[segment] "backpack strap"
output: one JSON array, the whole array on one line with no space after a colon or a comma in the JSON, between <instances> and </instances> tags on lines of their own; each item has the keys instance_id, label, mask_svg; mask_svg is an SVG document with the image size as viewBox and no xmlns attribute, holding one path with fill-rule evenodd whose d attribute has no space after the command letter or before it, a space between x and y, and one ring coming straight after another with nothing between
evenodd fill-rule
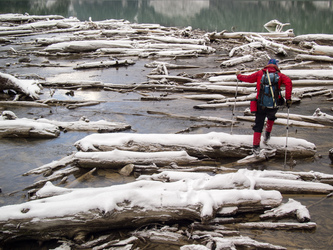
<instances>
[{"instance_id":1,"label":"backpack strap","mask_svg":"<svg viewBox=\"0 0 333 250\"><path fill-rule=\"evenodd\" d=\"M266 70L268 80L271 94L273 99L273 107L276 108L276 105L275 98L271 82L268 70ZM275 79L275 74L274 77Z\"/></svg>"}]
</instances>

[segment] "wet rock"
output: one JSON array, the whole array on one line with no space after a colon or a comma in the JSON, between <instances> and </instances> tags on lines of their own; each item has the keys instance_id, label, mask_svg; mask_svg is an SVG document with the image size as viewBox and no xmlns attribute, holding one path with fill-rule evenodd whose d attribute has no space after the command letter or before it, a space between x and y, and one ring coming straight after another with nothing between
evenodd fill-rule
<instances>
[{"instance_id":1,"label":"wet rock","mask_svg":"<svg viewBox=\"0 0 333 250\"><path fill-rule=\"evenodd\" d=\"M329 151L329 157L331 161L332 165L333 163L333 149L332 147Z\"/></svg>"},{"instance_id":2,"label":"wet rock","mask_svg":"<svg viewBox=\"0 0 333 250\"><path fill-rule=\"evenodd\" d=\"M134 164L128 164L122 168L119 172L120 174L126 176L130 176L134 169Z\"/></svg>"}]
</instances>

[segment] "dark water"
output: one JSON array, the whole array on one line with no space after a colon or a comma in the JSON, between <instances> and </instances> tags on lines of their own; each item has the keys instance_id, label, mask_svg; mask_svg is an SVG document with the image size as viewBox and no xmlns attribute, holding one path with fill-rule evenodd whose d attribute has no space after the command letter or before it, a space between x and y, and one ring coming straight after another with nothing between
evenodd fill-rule
<instances>
[{"instance_id":1,"label":"dark water","mask_svg":"<svg viewBox=\"0 0 333 250\"><path fill-rule=\"evenodd\" d=\"M132 22L143 23L158 23L165 26L170 26L183 27L190 26L209 31L235 30L236 31L251 31L258 32L265 31L263 25L271 20L276 19L283 23L291 23L285 29L293 28L296 35L302 34L319 33L332 33L333 13L333 7L332 0L328 1L252 1L234 0L236 1L224 0L0 0L0 13L17 13L42 14L59 14L65 17L74 16L83 21L88 20L90 16L93 21L109 19L125 19Z\"/></svg>"}]
</instances>

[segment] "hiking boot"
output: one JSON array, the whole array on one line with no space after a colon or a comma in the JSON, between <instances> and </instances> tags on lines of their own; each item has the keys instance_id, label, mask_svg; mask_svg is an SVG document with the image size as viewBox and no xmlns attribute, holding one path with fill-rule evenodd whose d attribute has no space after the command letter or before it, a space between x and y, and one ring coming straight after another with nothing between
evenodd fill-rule
<instances>
[{"instance_id":1,"label":"hiking boot","mask_svg":"<svg viewBox=\"0 0 333 250\"><path fill-rule=\"evenodd\" d=\"M252 153L257 156L259 155L260 151L260 146L258 145L253 145Z\"/></svg>"},{"instance_id":2,"label":"hiking boot","mask_svg":"<svg viewBox=\"0 0 333 250\"><path fill-rule=\"evenodd\" d=\"M263 142L266 146L267 144L270 139L270 137L271 133L266 131L265 134Z\"/></svg>"}]
</instances>

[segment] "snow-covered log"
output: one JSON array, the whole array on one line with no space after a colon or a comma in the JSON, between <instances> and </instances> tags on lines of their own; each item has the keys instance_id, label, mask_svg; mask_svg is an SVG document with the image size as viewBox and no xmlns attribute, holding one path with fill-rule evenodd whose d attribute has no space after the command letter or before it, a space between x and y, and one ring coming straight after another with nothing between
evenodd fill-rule
<instances>
[{"instance_id":1,"label":"snow-covered log","mask_svg":"<svg viewBox=\"0 0 333 250\"><path fill-rule=\"evenodd\" d=\"M284 32L272 32L268 33L268 32L263 33L247 32L227 32L223 31L219 33L214 32L212 33L207 33L206 35L210 40L223 39L241 39L245 37L245 36L249 36L253 35L256 36L260 36L270 38L270 37L274 38L285 37L293 37L295 36L293 31L294 30L290 29Z\"/></svg>"},{"instance_id":2,"label":"snow-covered log","mask_svg":"<svg viewBox=\"0 0 333 250\"><path fill-rule=\"evenodd\" d=\"M168 36L170 37L160 36L143 36L138 38L141 38L139 39L152 40L157 41L165 43L173 43L173 44L177 43L182 44L191 44L202 45L206 43L205 39L191 39L179 38Z\"/></svg>"},{"instance_id":3,"label":"snow-covered log","mask_svg":"<svg viewBox=\"0 0 333 250\"><path fill-rule=\"evenodd\" d=\"M246 55L244 56L224 61L220 64L220 67L228 67L235 66L235 65L247 62L253 61L254 59L255 58L251 55Z\"/></svg>"},{"instance_id":4,"label":"snow-covered log","mask_svg":"<svg viewBox=\"0 0 333 250\"><path fill-rule=\"evenodd\" d=\"M142 44L144 45L139 44L138 47L139 48L140 48L148 50L173 50L177 49L186 50L194 50L201 54L207 54L214 53L216 50L213 48L209 46L204 45L192 44L184 44L178 43L174 44L170 43L165 44L161 43L150 43L146 44Z\"/></svg>"},{"instance_id":5,"label":"snow-covered log","mask_svg":"<svg viewBox=\"0 0 333 250\"><path fill-rule=\"evenodd\" d=\"M304 121L309 122L321 124L326 125L333 125L333 116L322 112L321 111L319 108L317 108L312 116L297 115L293 114L289 114L289 119L296 120ZM277 113L276 117L287 118L288 115L284 113Z\"/></svg>"},{"instance_id":6,"label":"snow-covered log","mask_svg":"<svg viewBox=\"0 0 333 250\"><path fill-rule=\"evenodd\" d=\"M287 52L285 51L291 51L299 53L308 54L309 52L305 50L300 50L302 49L295 48L278 43L270 41L261 36L252 35L250 38L248 38L250 42L261 42L264 46L264 47L272 49L276 51L276 53L287 55Z\"/></svg>"},{"instance_id":7,"label":"snow-covered log","mask_svg":"<svg viewBox=\"0 0 333 250\"><path fill-rule=\"evenodd\" d=\"M252 42L254 43L245 44L238 47L234 47L229 53L229 57L233 57L234 55L239 53L242 52L242 53L251 51L255 48L258 49L263 47L262 43L258 42Z\"/></svg>"},{"instance_id":8,"label":"snow-covered log","mask_svg":"<svg viewBox=\"0 0 333 250\"><path fill-rule=\"evenodd\" d=\"M324 128L325 126L325 125L314 123L308 122L289 119L289 126L309 127L318 128ZM255 121L255 117L253 116L236 116L237 120L240 120L253 122ZM275 124L283 125L287 125L287 117L286 115L278 115L286 118L286 119L281 118L277 118L275 121Z\"/></svg>"},{"instance_id":9,"label":"snow-covered log","mask_svg":"<svg viewBox=\"0 0 333 250\"><path fill-rule=\"evenodd\" d=\"M183 180L192 180L193 182L191 185L194 190L199 189L252 189L277 190L282 193L325 194L329 193L333 191L333 186L325 183L316 182L312 180L306 181L301 179L297 174L274 171L253 171L245 169L239 169L236 173L218 174L213 176L203 173L181 173L177 171L165 171L161 173L150 175L143 175L138 178L138 180L149 180L165 182L175 182Z\"/></svg>"},{"instance_id":10,"label":"snow-covered log","mask_svg":"<svg viewBox=\"0 0 333 250\"><path fill-rule=\"evenodd\" d=\"M87 63L83 63L78 65L73 69L82 69L99 68L116 67L132 65L136 63L132 60L109 60L107 61L93 62Z\"/></svg>"},{"instance_id":11,"label":"snow-covered log","mask_svg":"<svg viewBox=\"0 0 333 250\"><path fill-rule=\"evenodd\" d=\"M39 99L39 94L41 90L41 88L37 80L27 80L19 79L9 74L4 73L0 73L0 90L7 90L11 89L27 96L33 99Z\"/></svg>"},{"instance_id":12,"label":"snow-covered log","mask_svg":"<svg viewBox=\"0 0 333 250\"><path fill-rule=\"evenodd\" d=\"M169 150L185 150L189 155L201 158L209 157L213 159L221 159L225 157L246 157L252 148L252 135L238 135L232 134L211 132L206 134L132 134L128 133L106 134L92 134L76 142L75 145L79 150L86 151L105 151L117 149L122 150L127 150L149 152L159 152ZM314 144L302 139L288 138L288 150L293 153L293 157L305 157L312 156L316 153L316 148ZM285 137L273 137L270 143L271 147L276 148L278 157L284 156L285 146Z\"/></svg>"},{"instance_id":13,"label":"snow-covered log","mask_svg":"<svg viewBox=\"0 0 333 250\"><path fill-rule=\"evenodd\" d=\"M67 122L51 120L44 118L37 119L36 121L39 122L52 124L60 128L64 129L68 131L85 131L106 132L117 132L126 130L131 128L131 126L127 124L123 123L115 122L111 122L104 120L95 121L91 121L85 117L81 117L79 121L75 121Z\"/></svg>"},{"instance_id":14,"label":"snow-covered log","mask_svg":"<svg viewBox=\"0 0 333 250\"><path fill-rule=\"evenodd\" d=\"M148 78L155 80L160 80L165 79L171 81L182 83L192 82L193 80L193 79L186 77L179 76L163 75L147 75Z\"/></svg>"},{"instance_id":15,"label":"snow-covered log","mask_svg":"<svg viewBox=\"0 0 333 250\"><path fill-rule=\"evenodd\" d=\"M38 191L37 196L46 197L52 195L52 197L35 200L21 204L4 206L0 207L0 225L2 229L0 233L0 240L4 240L26 238L44 240L53 237L66 237L71 238L80 233L90 233L113 229L138 227L153 222L166 222L170 220L198 220L206 221L214 218L214 212L224 207L233 206L243 207L270 208L280 205L282 200L281 194L277 191L249 190L193 190L187 186L186 182L171 183L164 183L148 181L139 181L132 183L101 188L87 189L71 189L56 187L49 182L42 189Z\"/></svg>"},{"instance_id":16,"label":"snow-covered log","mask_svg":"<svg viewBox=\"0 0 333 250\"><path fill-rule=\"evenodd\" d=\"M116 149L112 151L96 152L77 152L74 156L75 160L80 167L87 168L92 168L96 167L105 168L120 168L128 164L144 164L149 165L154 163L159 166L163 166L168 165L172 163L176 163L178 165L185 165L198 162L197 158L190 156L184 151L177 151L155 152L138 152L118 150Z\"/></svg>"},{"instance_id":17,"label":"snow-covered log","mask_svg":"<svg viewBox=\"0 0 333 250\"><path fill-rule=\"evenodd\" d=\"M312 54L318 55L322 55L333 56L333 46L328 46L317 45L313 46L313 47L311 51Z\"/></svg>"},{"instance_id":18,"label":"snow-covered log","mask_svg":"<svg viewBox=\"0 0 333 250\"><path fill-rule=\"evenodd\" d=\"M296 56L295 60L306 61L304 60L312 61L329 62L333 62L333 57L325 56L319 55L321 56L308 55L300 54Z\"/></svg>"},{"instance_id":19,"label":"snow-covered log","mask_svg":"<svg viewBox=\"0 0 333 250\"><path fill-rule=\"evenodd\" d=\"M45 48L44 51L51 53L60 52L72 52L70 53L87 52L96 51L97 49L104 48L130 48L128 49L134 48L132 44L133 42L129 40L124 40L120 41L118 40L114 41L110 40L89 40L87 41L77 41L63 42L50 45Z\"/></svg>"},{"instance_id":20,"label":"snow-covered log","mask_svg":"<svg viewBox=\"0 0 333 250\"><path fill-rule=\"evenodd\" d=\"M184 50L178 49L180 50L171 50L148 52L144 52L139 55L140 58L157 57L197 57L200 52L201 54L201 50Z\"/></svg>"},{"instance_id":21,"label":"snow-covered log","mask_svg":"<svg viewBox=\"0 0 333 250\"><path fill-rule=\"evenodd\" d=\"M303 205L299 202L294 200L294 199L289 198L288 202L284 204L282 204L278 207L274 208L271 210L266 210L264 214L259 217L262 219L279 218L283 218L290 215L291 214L295 216L299 222L306 222L310 221L310 215L308 209Z\"/></svg>"},{"instance_id":22,"label":"snow-covered log","mask_svg":"<svg viewBox=\"0 0 333 250\"><path fill-rule=\"evenodd\" d=\"M176 64L172 64L167 62L153 61L155 62L145 64L145 67L150 68L155 68L162 65L164 68L164 66L168 69L174 69L191 68L198 68L201 66L192 65L188 65L184 64L180 65Z\"/></svg>"},{"instance_id":23,"label":"snow-covered log","mask_svg":"<svg viewBox=\"0 0 333 250\"><path fill-rule=\"evenodd\" d=\"M275 230L280 229L285 230L289 230L293 229L293 230L297 229L302 230L312 230L316 228L317 224L313 222L302 223L286 222L272 223L274 222L248 222L244 223L240 223L233 225L239 229L266 229Z\"/></svg>"},{"instance_id":24,"label":"snow-covered log","mask_svg":"<svg viewBox=\"0 0 333 250\"><path fill-rule=\"evenodd\" d=\"M282 250L287 249L281 246L275 245L269 243L265 243L254 240L246 236L242 236L238 237L212 237L211 236L210 241L214 247L215 246L217 247L214 249L240 249L244 248L255 249L265 249L278 250ZM190 250L194 249L196 250L197 248L181 248L181 250ZM210 248L199 248L197 249L199 250L203 250L212 249Z\"/></svg>"},{"instance_id":25,"label":"snow-covered log","mask_svg":"<svg viewBox=\"0 0 333 250\"><path fill-rule=\"evenodd\" d=\"M59 127L55 125L48 123L39 122L29 119L24 118L20 119L6 120L1 115L0 120L0 137L5 137L9 138L14 137L14 138L18 137L29 138L29 137L34 138L55 138L59 136L60 132Z\"/></svg>"}]
</instances>

